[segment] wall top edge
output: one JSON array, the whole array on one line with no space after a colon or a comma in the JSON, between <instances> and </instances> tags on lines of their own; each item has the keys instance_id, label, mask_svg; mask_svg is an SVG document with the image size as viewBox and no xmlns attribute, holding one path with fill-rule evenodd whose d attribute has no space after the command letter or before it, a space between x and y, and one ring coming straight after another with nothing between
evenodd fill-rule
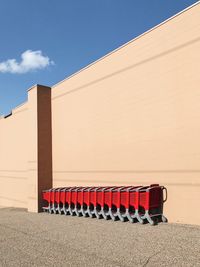
<instances>
[{"instance_id":1,"label":"wall top edge","mask_svg":"<svg viewBox=\"0 0 200 267\"><path fill-rule=\"evenodd\" d=\"M65 78L59 82L52 86L52 89L62 83L72 78L80 73L85 70L89 68L99 62L103 60L113 54L127 46L132 43L141 38L147 34L155 30L165 24L177 17L181 15L191 9L200 4L200 0L186 8L179 12L169 18L158 24L152 28L146 31L138 36L134 38L117 48L113 50L107 54L100 58L88 65L79 70L71 75Z\"/></svg>"},{"instance_id":2,"label":"wall top edge","mask_svg":"<svg viewBox=\"0 0 200 267\"><path fill-rule=\"evenodd\" d=\"M51 87L44 85L38 84L36 84L32 86L28 89L27 88L27 92L28 92L33 89L36 88L46 88L51 89Z\"/></svg>"},{"instance_id":3,"label":"wall top edge","mask_svg":"<svg viewBox=\"0 0 200 267\"><path fill-rule=\"evenodd\" d=\"M34 85L27 89L27 92L31 90L36 87L37 87L37 84L34 84Z\"/></svg>"},{"instance_id":4,"label":"wall top edge","mask_svg":"<svg viewBox=\"0 0 200 267\"><path fill-rule=\"evenodd\" d=\"M25 106L28 102L26 102L28 101L24 102L20 104L12 109L11 110L11 111L6 114L4 114L0 115L0 120L3 119L5 119L9 117L18 112L20 111L18 110ZM36 84L34 85L27 90L27 92L35 88L44 89L51 89L51 87L44 85L38 84Z\"/></svg>"},{"instance_id":5,"label":"wall top edge","mask_svg":"<svg viewBox=\"0 0 200 267\"><path fill-rule=\"evenodd\" d=\"M8 118L8 117L12 116L13 112L12 114L12 111L8 113L9 114L4 115L4 119Z\"/></svg>"},{"instance_id":6,"label":"wall top edge","mask_svg":"<svg viewBox=\"0 0 200 267\"><path fill-rule=\"evenodd\" d=\"M16 111L22 107L23 107L29 102L25 101L27 102L24 102L20 104L14 108L12 110L13 115Z\"/></svg>"},{"instance_id":7,"label":"wall top edge","mask_svg":"<svg viewBox=\"0 0 200 267\"><path fill-rule=\"evenodd\" d=\"M8 113L3 115L0 115L0 120L3 119L5 119L11 116L16 113L18 113L20 109L24 108L28 102L27 101L20 104L14 108Z\"/></svg>"}]
</instances>

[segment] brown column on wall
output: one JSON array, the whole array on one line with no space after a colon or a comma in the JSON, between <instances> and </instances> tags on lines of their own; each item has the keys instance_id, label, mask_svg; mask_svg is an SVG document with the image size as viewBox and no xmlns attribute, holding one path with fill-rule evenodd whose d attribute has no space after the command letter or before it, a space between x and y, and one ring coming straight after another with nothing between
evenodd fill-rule
<instances>
[{"instance_id":1,"label":"brown column on wall","mask_svg":"<svg viewBox=\"0 0 200 267\"><path fill-rule=\"evenodd\" d=\"M36 85L28 90L29 121L29 147L28 168L29 172L28 177L28 211L35 212L41 211L42 203L42 198L41 196L42 190L47 189L52 187L52 140L51 117L51 88L46 86Z\"/></svg>"}]
</instances>

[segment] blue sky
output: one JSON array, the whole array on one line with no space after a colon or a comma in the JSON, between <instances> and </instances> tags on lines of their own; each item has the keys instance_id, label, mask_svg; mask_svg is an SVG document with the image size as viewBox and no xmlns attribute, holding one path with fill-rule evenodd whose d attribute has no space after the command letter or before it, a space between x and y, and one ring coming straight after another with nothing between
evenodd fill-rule
<instances>
[{"instance_id":1,"label":"blue sky","mask_svg":"<svg viewBox=\"0 0 200 267\"><path fill-rule=\"evenodd\" d=\"M13 108L26 100L27 95L26 90L36 83L51 86L116 48L163 21L189 6L198 1L186 0L83 0L20 0L0 0L0 114L6 114ZM11 61L7 60L15 59Z\"/></svg>"}]
</instances>

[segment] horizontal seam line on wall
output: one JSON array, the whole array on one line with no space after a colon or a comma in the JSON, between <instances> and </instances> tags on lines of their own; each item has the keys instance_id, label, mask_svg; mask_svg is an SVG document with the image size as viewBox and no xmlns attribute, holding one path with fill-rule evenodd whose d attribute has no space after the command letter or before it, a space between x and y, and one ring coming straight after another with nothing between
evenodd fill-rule
<instances>
[{"instance_id":1,"label":"horizontal seam line on wall","mask_svg":"<svg viewBox=\"0 0 200 267\"><path fill-rule=\"evenodd\" d=\"M146 171L138 170L90 170L86 171L82 170L84 171L53 171L53 173L200 173L200 170L144 170Z\"/></svg>"},{"instance_id":2,"label":"horizontal seam line on wall","mask_svg":"<svg viewBox=\"0 0 200 267\"><path fill-rule=\"evenodd\" d=\"M67 77L61 81L52 86L52 88L53 88L68 80L76 75L77 75L85 70L86 70L94 65L99 62L100 62L113 54L114 54L130 44L134 43L139 39L152 32L170 21L179 16L183 13L187 11L200 3L200 1L197 2L192 5L179 12L171 17L167 19L155 26L140 34L124 44L123 44L105 55L96 60L88 65L77 71L68 77Z\"/></svg>"},{"instance_id":3,"label":"horizontal seam line on wall","mask_svg":"<svg viewBox=\"0 0 200 267\"><path fill-rule=\"evenodd\" d=\"M12 179L17 179L26 180L27 178L28 177L23 177L9 176L2 176L1 174L0 178L5 178L3 179L7 178Z\"/></svg>"},{"instance_id":4,"label":"horizontal seam line on wall","mask_svg":"<svg viewBox=\"0 0 200 267\"><path fill-rule=\"evenodd\" d=\"M14 199L1 196L0 195L0 199L6 199L12 201L20 202L21 203L26 204L27 202Z\"/></svg>"},{"instance_id":5,"label":"horizontal seam line on wall","mask_svg":"<svg viewBox=\"0 0 200 267\"><path fill-rule=\"evenodd\" d=\"M84 88L99 82L104 80L121 73L148 62L171 53L175 51L183 48L194 43L199 41L200 39L199 37L193 40L183 44L175 47L159 54L153 56L147 59L145 59L130 66L126 67L123 69L117 71L105 76L98 79L89 83L83 85L73 89L67 92L61 94L52 98L52 100L58 99L59 98L63 96L80 90Z\"/></svg>"},{"instance_id":6,"label":"horizontal seam line on wall","mask_svg":"<svg viewBox=\"0 0 200 267\"><path fill-rule=\"evenodd\" d=\"M28 104L28 101L26 101L24 102L13 108L12 107L12 111L19 109L24 106Z\"/></svg>"},{"instance_id":7,"label":"horizontal seam line on wall","mask_svg":"<svg viewBox=\"0 0 200 267\"><path fill-rule=\"evenodd\" d=\"M23 112L28 110L28 108L26 108L21 110L20 110L13 113L12 112L12 116L19 113Z\"/></svg>"},{"instance_id":8,"label":"horizontal seam line on wall","mask_svg":"<svg viewBox=\"0 0 200 267\"><path fill-rule=\"evenodd\" d=\"M28 199L36 200L38 198L34 197L29 196Z\"/></svg>"},{"instance_id":9,"label":"horizontal seam line on wall","mask_svg":"<svg viewBox=\"0 0 200 267\"><path fill-rule=\"evenodd\" d=\"M27 172L27 170L0 170L0 172Z\"/></svg>"},{"instance_id":10,"label":"horizontal seam line on wall","mask_svg":"<svg viewBox=\"0 0 200 267\"><path fill-rule=\"evenodd\" d=\"M57 182L74 182L87 183L91 183L89 184L94 183L92 184L97 183L105 183L110 184L111 182L112 181L104 180L96 180L95 182L92 180L85 180L69 179L54 179L54 183ZM170 186L200 186L200 184L196 183L174 183L162 182L162 184ZM130 185L135 184L133 185L137 184L140 184L144 182L144 181L140 180L142 181L134 181L134 179L132 183L129 181L124 181L124 179L121 183L121 181L115 181L115 184L121 184L119 185L123 184L126 185L126 184Z\"/></svg>"}]
</instances>

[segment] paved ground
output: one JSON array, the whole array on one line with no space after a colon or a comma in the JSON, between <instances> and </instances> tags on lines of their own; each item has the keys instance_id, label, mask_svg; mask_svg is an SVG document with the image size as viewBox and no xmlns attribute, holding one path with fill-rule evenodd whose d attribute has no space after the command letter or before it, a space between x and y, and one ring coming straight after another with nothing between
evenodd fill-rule
<instances>
[{"instance_id":1,"label":"paved ground","mask_svg":"<svg viewBox=\"0 0 200 267\"><path fill-rule=\"evenodd\" d=\"M22 209L6 208L0 209L0 266L89 266L93 267L98 266L181 266L200 266L200 227L171 224L160 224L156 226L145 225L116 222L86 218L81 218L61 215L37 214L29 213Z\"/></svg>"}]
</instances>

